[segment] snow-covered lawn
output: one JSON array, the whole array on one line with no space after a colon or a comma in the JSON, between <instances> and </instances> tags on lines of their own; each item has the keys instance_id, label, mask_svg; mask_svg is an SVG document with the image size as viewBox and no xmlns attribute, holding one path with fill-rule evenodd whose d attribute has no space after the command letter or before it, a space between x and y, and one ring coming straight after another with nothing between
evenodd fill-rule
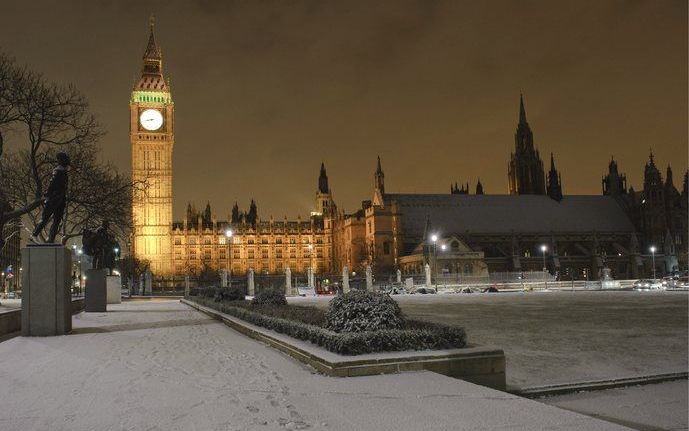
<instances>
[{"instance_id":1,"label":"snow-covered lawn","mask_svg":"<svg viewBox=\"0 0 689 431\"><path fill-rule=\"evenodd\" d=\"M466 329L469 342L503 347L507 361L507 382L510 387L527 387L634 376L687 371L688 327L688 292L632 292L616 291L568 292L549 292L396 296L404 313L411 317L462 326ZM329 298L293 298L291 302L326 307Z\"/></svg>"},{"instance_id":2,"label":"snow-covered lawn","mask_svg":"<svg viewBox=\"0 0 689 431\"><path fill-rule=\"evenodd\" d=\"M17 337L0 343L0 431L50 430L54 431L107 430L272 430L295 429L333 430L465 430L488 429L523 430L619 430L623 427L430 372L350 378L331 378L320 375L287 356L242 335L178 302L166 301L138 301L109 306L109 313L82 313L74 317L74 333L66 336L39 338Z\"/></svg>"}]
</instances>

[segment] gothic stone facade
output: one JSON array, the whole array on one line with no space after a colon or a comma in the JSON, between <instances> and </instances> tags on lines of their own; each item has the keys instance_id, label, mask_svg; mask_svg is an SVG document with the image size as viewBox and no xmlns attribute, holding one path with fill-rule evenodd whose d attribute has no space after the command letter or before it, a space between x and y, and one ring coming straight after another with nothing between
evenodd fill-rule
<instances>
[{"instance_id":1,"label":"gothic stone facade","mask_svg":"<svg viewBox=\"0 0 689 431\"><path fill-rule=\"evenodd\" d=\"M132 205L133 219L132 251L135 256L149 261L153 272L157 274L169 274L171 257L172 191L172 157L174 141L174 107L169 83L164 79L161 54L155 42L152 22L148 44L143 57L143 66L140 78L133 88L130 99L130 140L132 151L132 180L138 184L145 184L145 187L137 187L134 192Z\"/></svg>"}]
</instances>

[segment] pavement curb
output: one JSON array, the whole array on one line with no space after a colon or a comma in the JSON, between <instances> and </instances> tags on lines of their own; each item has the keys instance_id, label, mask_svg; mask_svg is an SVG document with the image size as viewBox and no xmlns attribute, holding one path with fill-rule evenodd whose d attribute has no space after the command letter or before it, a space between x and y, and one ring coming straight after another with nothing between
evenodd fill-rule
<instances>
[{"instance_id":1,"label":"pavement curb","mask_svg":"<svg viewBox=\"0 0 689 431\"><path fill-rule=\"evenodd\" d=\"M549 385L537 387L519 388L512 390L507 390L512 394L528 398L537 398L586 391L596 391L623 387L645 385L677 380L689 379L689 372L678 372L676 373L668 373L616 379L611 379L595 381L580 382L567 384Z\"/></svg>"}]
</instances>

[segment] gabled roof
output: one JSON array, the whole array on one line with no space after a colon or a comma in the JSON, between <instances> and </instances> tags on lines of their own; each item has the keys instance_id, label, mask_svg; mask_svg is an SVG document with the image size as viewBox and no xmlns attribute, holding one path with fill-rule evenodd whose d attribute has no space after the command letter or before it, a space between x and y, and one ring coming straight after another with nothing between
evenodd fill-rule
<instances>
[{"instance_id":1,"label":"gabled roof","mask_svg":"<svg viewBox=\"0 0 689 431\"><path fill-rule=\"evenodd\" d=\"M401 215L402 232L404 236L421 237L428 216L434 228L443 236L455 234L518 234L583 233L589 232L630 233L635 231L633 224L624 210L612 196L597 196L577 195L565 196L560 203L545 195L470 195L448 194L385 194L385 205L397 202Z\"/></svg>"}]
</instances>

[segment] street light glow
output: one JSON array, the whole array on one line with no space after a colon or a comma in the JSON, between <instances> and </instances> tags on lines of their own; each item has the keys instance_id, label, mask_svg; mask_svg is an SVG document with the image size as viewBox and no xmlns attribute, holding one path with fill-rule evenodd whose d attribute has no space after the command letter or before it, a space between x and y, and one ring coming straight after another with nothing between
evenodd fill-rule
<instances>
[{"instance_id":1,"label":"street light glow","mask_svg":"<svg viewBox=\"0 0 689 431\"><path fill-rule=\"evenodd\" d=\"M442 244L441 246L441 250L444 250L442 251L446 250L446 244Z\"/></svg>"},{"instance_id":2,"label":"street light glow","mask_svg":"<svg viewBox=\"0 0 689 431\"><path fill-rule=\"evenodd\" d=\"M231 229L227 229L225 232L225 236L228 238L232 237L233 235L233 231Z\"/></svg>"},{"instance_id":3,"label":"street light glow","mask_svg":"<svg viewBox=\"0 0 689 431\"><path fill-rule=\"evenodd\" d=\"M434 243L435 242L438 240L438 236L435 234L434 233L431 237L431 239Z\"/></svg>"},{"instance_id":4,"label":"street light glow","mask_svg":"<svg viewBox=\"0 0 689 431\"><path fill-rule=\"evenodd\" d=\"M544 243L540 248L542 252L543 252L547 251L547 247Z\"/></svg>"},{"instance_id":5,"label":"street light glow","mask_svg":"<svg viewBox=\"0 0 689 431\"><path fill-rule=\"evenodd\" d=\"M655 253L656 249L656 247L655 246L651 246L650 249L651 253Z\"/></svg>"}]
</instances>

